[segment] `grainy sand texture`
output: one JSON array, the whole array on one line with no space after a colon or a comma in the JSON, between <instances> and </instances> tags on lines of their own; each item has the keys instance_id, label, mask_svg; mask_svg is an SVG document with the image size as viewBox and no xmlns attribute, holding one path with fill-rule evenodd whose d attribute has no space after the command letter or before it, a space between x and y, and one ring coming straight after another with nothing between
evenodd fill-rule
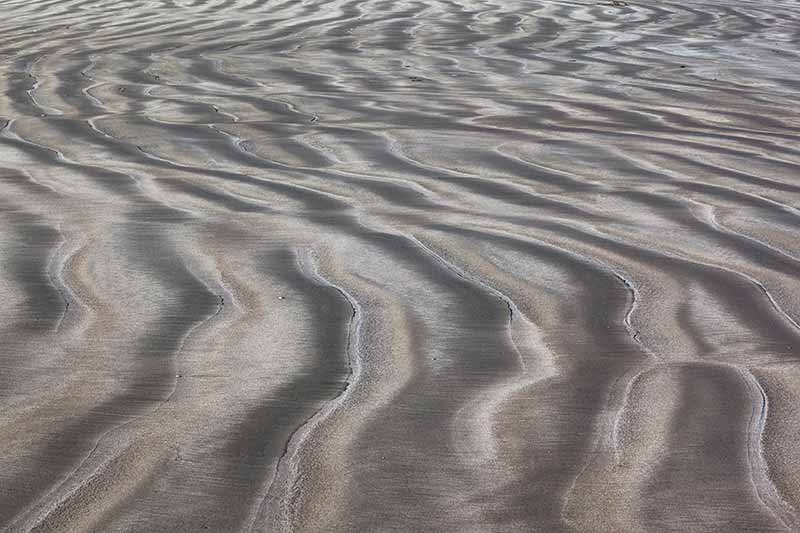
<instances>
[{"instance_id":1,"label":"grainy sand texture","mask_svg":"<svg viewBox=\"0 0 800 533\"><path fill-rule=\"evenodd\" d=\"M0 530L11 532L495 532L800 531L800 2L787 0L0 0Z\"/></svg>"}]
</instances>

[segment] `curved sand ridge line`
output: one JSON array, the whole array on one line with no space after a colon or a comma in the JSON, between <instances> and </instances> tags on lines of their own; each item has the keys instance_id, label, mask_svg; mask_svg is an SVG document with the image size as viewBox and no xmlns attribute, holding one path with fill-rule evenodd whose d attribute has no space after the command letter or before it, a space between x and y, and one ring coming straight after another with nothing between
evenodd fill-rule
<instances>
[{"instance_id":1,"label":"curved sand ridge line","mask_svg":"<svg viewBox=\"0 0 800 533\"><path fill-rule=\"evenodd\" d=\"M797 477L800 383L800 197L798 4L791 2L388 0L0 0L0 367L0 529L11 531L783 531L800 529L800 484Z\"/></svg>"}]
</instances>

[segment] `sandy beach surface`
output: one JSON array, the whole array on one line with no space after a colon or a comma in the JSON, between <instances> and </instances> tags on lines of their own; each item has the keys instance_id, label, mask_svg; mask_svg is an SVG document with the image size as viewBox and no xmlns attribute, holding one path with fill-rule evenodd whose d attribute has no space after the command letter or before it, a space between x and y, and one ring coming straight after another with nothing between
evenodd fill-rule
<instances>
[{"instance_id":1,"label":"sandy beach surface","mask_svg":"<svg viewBox=\"0 0 800 533\"><path fill-rule=\"evenodd\" d=\"M0 0L0 531L486 532L800 531L800 5L794 0Z\"/></svg>"}]
</instances>

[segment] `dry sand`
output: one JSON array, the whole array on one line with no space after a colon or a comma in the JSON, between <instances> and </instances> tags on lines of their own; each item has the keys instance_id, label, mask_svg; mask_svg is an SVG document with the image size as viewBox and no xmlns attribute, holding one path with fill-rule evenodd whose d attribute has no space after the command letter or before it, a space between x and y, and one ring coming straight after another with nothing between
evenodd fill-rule
<instances>
[{"instance_id":1,"label":"dry sand","mask_svg":"<svg viewBox=\"0 0 800 533\"><path fill-rule=\"evenodd\" d=\"M800 238L800 4L794 1L284 0L0 0L0 525L7 531L533 531L800 531Z\"/></svg>"}]
</instances>

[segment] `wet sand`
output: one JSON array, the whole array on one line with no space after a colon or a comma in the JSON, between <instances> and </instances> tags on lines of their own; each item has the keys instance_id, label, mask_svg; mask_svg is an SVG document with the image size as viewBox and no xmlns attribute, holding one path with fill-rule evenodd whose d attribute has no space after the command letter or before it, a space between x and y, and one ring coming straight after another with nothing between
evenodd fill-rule
<instances>
[{"instance_id":1,"label":"wet sand","mask_svg":"<svg viewBox=\"0 0 800 533\"><path fill-rule=\"evenodd\" d=\"M677 1L87 0L0 0L0 475L0 529L7 531L580 531L800 531L800 238L800 8L795 2Z\"/></svg>"}]
</instances>

